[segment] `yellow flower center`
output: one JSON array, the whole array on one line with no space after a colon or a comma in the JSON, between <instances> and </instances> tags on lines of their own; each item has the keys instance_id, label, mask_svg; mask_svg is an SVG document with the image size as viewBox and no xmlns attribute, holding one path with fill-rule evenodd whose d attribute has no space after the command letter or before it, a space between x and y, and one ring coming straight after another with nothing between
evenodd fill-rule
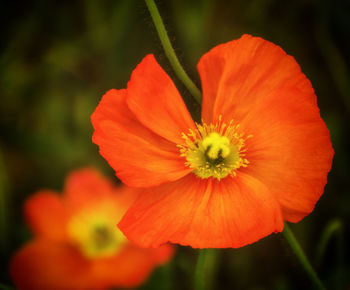
<instances>
[{"instance_id":1,"label":"yellow flower center","mask_svg":"<svg viewBox=\"0 0 350 290\"><path fill-rule=\"evenodd\" d=\"M234 125L232 120L227 124L222 122L222 119L220 115L219 120L216 124L207 124L203 123L202 125L196 124L197 128L197 131L190 130L188 134L182 134L182 136L186 142L186 146L182 145L176 145L180 148L181 156L186 158L185 165L193 169L193 173L203 179L211 177L215 178L219 180L229 176L235 176L238 168L247 166L249 162L244 158L246 150L244 147L246 139L251 137L251 135L244 137L244 134L238 132L239 125Z\"/></svg>"},{"instance_id":2,"label":"yellow flower center","mask_svg":"<svg viewBox=\"0 0 350 290\"><path fill-rule=\"evenodd\" d=\"M120 230L116 227L116 220L102 212L93 212L86 210L79 213L72 218L68 226L68 231L73 243L79 247L84 256L88 258L93 258L106 257L114 255L122 248L127 240Z\"/></svg>"}]
</instances>

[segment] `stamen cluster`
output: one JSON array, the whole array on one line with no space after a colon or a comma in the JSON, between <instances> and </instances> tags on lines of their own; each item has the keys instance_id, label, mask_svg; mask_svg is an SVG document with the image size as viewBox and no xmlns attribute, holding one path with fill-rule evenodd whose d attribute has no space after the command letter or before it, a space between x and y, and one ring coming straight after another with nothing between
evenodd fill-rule
<instances>
[{"instance_id":1,"label":"stamen cluster","mask_svg":"<svg viewBox=\"0 0 350 290\"><path fill-rule=\"evenodd\" d=\"M246 167L249 162L245 157L246 148L244 147L246 138L247 139L253 136L250 135L244 138L244 133L239 133L239 124L234 125L233 119L228 123L222 122L222 118L220 115L217 124L207 124L203 122L200 124L196 124L197 130L195 131L190 129L188 134L182 133L182 137L185 141L187 145L177 145L180 149L181 156L185 157L186 159L185 165L193 169L193 173L203 179L211 177L215 178L219 180L229 176L236 176L236 170L241 167Z\"/></svg>"}]
</instances>

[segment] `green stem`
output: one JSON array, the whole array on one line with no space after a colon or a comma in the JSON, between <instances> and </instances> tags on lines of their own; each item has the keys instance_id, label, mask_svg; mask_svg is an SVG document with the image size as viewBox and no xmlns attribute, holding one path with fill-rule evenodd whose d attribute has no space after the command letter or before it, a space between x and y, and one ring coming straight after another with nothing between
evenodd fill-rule
<instances>
[{"instance_id":1,"label":"green stem","mask_svg":"<svg viewBox=\"0 0 350 290\"><path fill-rule=\"evenodd\" d=\"M333 289L345 289L345 285L346 283L342 273L343 273L344 261L344 224L342 220L336 218L332 220L328 223L321 236L318 245L316 253L315 266L321 266L322 261L324 257L326 250L329 245L331 239L333 238L336 243L336 251L335 268L334 266L335 272Z\"/></svg>"},{"instance_id":2,"label":"green stem","mask_svg":"<svg viewBox=\"0 0 350 290\"><path fill-rule=\"evenodd\" d=\"M319 242L318 245L316 253L316 265L320 265L326 251L327 246L329 242L332 237L337 235L338 239L338 252L339 250L338 257L339 263L343 255L342 250L342 243L343 225L342 221L338 219L333 219L335 220L330 221L323 232Z\"/></svg>"},{"instance_id":3,"label":"green stem","mask_svg":"<svg viewBox=\"0 0 350 290\"><path fill-rule=\"evenodd\" d=\"M204 274L205 264L207 253L207 249L201 249L203 250L199 250L199 253L196 267L195 272L195 290L201 290L205 289L204 277L205 276Z\"/></svg>"},{"instance_id":4,"label":"green stem","mask_svg":"<svg viewBox=\"0 0 350 290\"><path fill-rule=\"evenodd\" d=\"M215 272L217 251L216 249L200 249L199 252L198 258L195 271L195 290L215 289L214 288L212 284L213 284Z\"/></svg>"},{"instance_id":5,"label":"green stem","mask_svg":"<svg viewBox=\"0 0 350 290\"><path fill-rule=\"evenodd\" d=\"M314 282L318 289L324 290L326 289L314 270L309 261L295 237L289 226L285 222L283 233L285 238L289 244L293 251L297 257L300 263L313 282Z\"/></svg>"},{"instance_id":6,"label":"green stem","mask_svg":"<svg viewBox=\"0 0 350 290\"><path fill-rule=\"evenodd\" d=\"M192 81L187 74L181 65L178 59L172 46L168 36L163 22L156 5L153 0L145 0L147 6L150 13L158 34L166 55L178 78L179 78L199 104L201 103L201 92Z\"/></svg>"}]
</instances>

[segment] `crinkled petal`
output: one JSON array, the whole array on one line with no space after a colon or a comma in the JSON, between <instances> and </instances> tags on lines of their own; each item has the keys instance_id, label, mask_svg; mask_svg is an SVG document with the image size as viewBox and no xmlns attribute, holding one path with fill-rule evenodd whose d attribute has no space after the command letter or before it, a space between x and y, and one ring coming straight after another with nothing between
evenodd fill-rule
<instances>
[{"instance_id":1,"label":"crinkled petal","mask_svg":"<svg viewBox=\"0 0 350 290\"><path fill-rule=\"evenodd\" d=\"M64 240L67 238L66 231L67 216L60 197L59 195L51 191L47 190L43 190L38 192L29 198L26 202L24 206L25 217L27 222L31 229L37 236L51 239L56 240Z\"/></svg>"},{"instance_id":2,"label":"crinkled petal","mask_svg":"<svg viewBox=\"0 0 350 290\"><path fill-rule=\"evenodd\" d=\"M131 110L142 123L157 134L172 142L185 145L184 139L181 137L182 133L187 133L190 129L194 130L196 127L178 91L170 78L159 65L152 54L146 56L133 72L127 87L127 102Z\"/></svg>"},{"instance_id":3,"label":"crinkled petal","mask_svg":"<svg viewBox=\"0 0 350 290\"><path fill-rule=\"evenodd\" d=\"M257 106L259 107L265 103L265 99L273 92L282 88L288 89L293 87L305 93L307 99L316 105L316 97L309 82L294 59L294 58L288 55L278 46L261 38L248 35L244 35L239 39L217 46L203 56L198 63L198 69L202 80L203 92L203 101L202 114L206 122L216 121L220 115L232 114L236 117L236 121L240 122L248 114Z\"/></svg>"},{"instance_id":4,"label":"crinkled petal","mask_svg":"<svg viewBox=\"0 0 350 290\"><path fill-rule=\"evenodd\" d=\"M330 139L329 132L319 115L318 109L314 104L303 99L303 92L291 89L287 92L283 92L286 99L282 100L274 97L266 101L266 105L269 109L268 112L262 108L255 111L255 117L249 115L241 124L253 137L248 140L247 145L248 151L246 156L250 163L245 171L262 181L270 190L281 205L284 217L288 221L295 222L299 221L313 210L316 203L324 191L324 187L327 182L327 175L331 167L334 153Z\"/></svg>"},{"instance_id":5,"label":"crinkled petal","mask_svg":"<svg viewBox=\"0 0 350 290\"><path fill-rule=\"evenodd\" d=\"M316 202L322 194L327 178L327 174L331 167L333 152L328 131L320 116L314 92L310 83L300 69L294 58L286 54L280 47L260 38L244 35L239 39L217 46L202 57L198 65L198 69L201 76L203 89L203 101L202 114L206 122L215 122L221 114L225 122L233 121L240 124L240 130L247 135L254 135L246 141L247 158L250 163L245 171L257 178L266 185L281 205L285 219L296 222L312 211Z\"/></svg>"},{"instance_id":6,"label":"crinkled petal","mask_svg":"<svg viewBox=\"0 0 350 290\"><path fill-rule=\"evenodd\" d=\"M228 44L225 44L217 46L201 57L197 67L201 79L202 95L202 120L208 124L212 122L213 116L213 111L216 99L219 89L220 82L224 75L224 71L228 61L226 55L232 49Z\"/></svg>"},{"instance_id":7,"label":"crinkled petal","mask_svg":"<svg viewBox=\"0 0 350 290\"><path fill-rule=\"evenodd\" d=\"M137 120L126 104L126 90L109 90L103 97L100 103L91 117L95 131L93 135L93 142L99 146L101 155L108 161L112 168L116 171L116 175L127 185L137 187L148 187L179 179L189 172L189 168L185 167L183 158L180 157L179 150L175 144L161 137L145 127ZM160 124L164 120L159 120ZM173 130L169 126L168 130Z\"/></svg>"},{"instance_id":8,"label":"crinkled petal","mask_svg":"<svg viewBox=\"0 0 350 290\"><path fill-rule=\"evenodd\" d=\"M220 181L209 179L203 180L193 175L189 175L178 181L150 189L144 191L127 212L118 226L131 241L143 247L157 246L166 242L178 243L184 245L189 245L196 248L220 248L231 247L238 248L258 240L274 232L280 232L283 228L283 221L279 205L263 184L256 179L244 174L241 174L235 178L229 177Z\"/></svg>"}]
</instances>

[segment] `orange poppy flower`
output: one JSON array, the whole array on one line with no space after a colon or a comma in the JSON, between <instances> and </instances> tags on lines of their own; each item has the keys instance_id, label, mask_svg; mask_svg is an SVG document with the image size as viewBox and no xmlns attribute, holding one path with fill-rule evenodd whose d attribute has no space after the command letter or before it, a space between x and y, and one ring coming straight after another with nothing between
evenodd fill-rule
<instances>
[{"instance_id":1,"label":"orange poppy flower","mask_svg":"<svg viewBox=\"0 0 350 290\"><path fill-rule=\"evenodd\" d=\"M297 222L310 213L323 192L334 154L328 130L320 117L315 94L309 81L301 71L296 61L279 47L260 38L244 35L239 39L217 46L201 58L198 65L203 91L202 124L194 123L173 82L157 63L153 55L146 56L133 72L126 89L107 91L91 118L94 127L93 142L99 145L101 154L115 170L118 177L129 186L144 188L143 192L128 210L118 226L130 240L142 246L157 246L168 241L200 248L242 247L274 232L282 232L284 220Z\"/></svg>"},{"instance_id":2,"label":"orange poppy flower","mask_svg":"<svg viewBox=\"0 0 350 290\"><path fill-rule=\"evenodd\" d=\"M166 262L172 256L173 248L168 245L152 249L142 249L129 242L116 226L126 209L135 198L138 190L122 187L115 187L107 180L92 169L83 169L70 174L66 182L64 194L60 196L51 191L41 191L32 196L25 204L25 213L27 221L35 236L34 240L27 244L15 254L10 263L10 271L14 282L19 289L105 289L113 286L130 287L137 286L145 280L156 265Z\"/></svg>"}]
</instances>

